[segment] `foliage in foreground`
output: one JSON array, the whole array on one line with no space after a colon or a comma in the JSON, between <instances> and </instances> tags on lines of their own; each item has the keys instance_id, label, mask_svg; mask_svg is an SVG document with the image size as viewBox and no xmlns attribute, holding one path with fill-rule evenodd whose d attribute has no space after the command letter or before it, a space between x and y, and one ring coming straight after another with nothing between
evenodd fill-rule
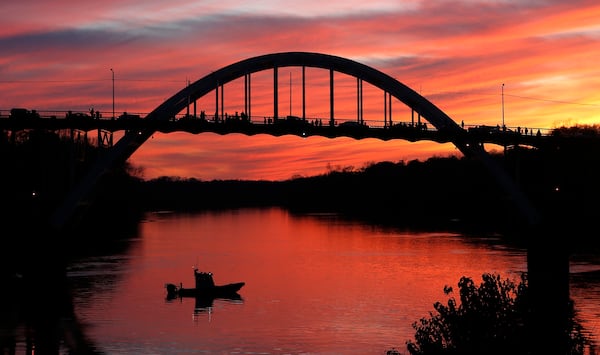
<instances>
[{"instance_id":1,"label":"foliage in foreground","mask_svg":"<svg viewBox=\"0 0 600 355\"><path fill-rule=\"evenodd\" d=\"M412 325L415 331L414 341L410 340L406 342L408 352L412 355L443 354L527 354L529 349L527 345L527 332L525 328L527 313L527 279L523 274L519 283L508 279L502 279L499 275L486 273L482 277L483 281L478 287L471 278L463 276L458 283L460 299L460 304L451 296L446 305L439 302L434 303L435 312L430 312L430 319L423 318ZM570 335L569 354L583 354L586 347L591 345L582 332L582 328L571 315L568 330ZM447 296L453 292L452 287L445 286L444 292Z\"/></svg>"}]
</instances>

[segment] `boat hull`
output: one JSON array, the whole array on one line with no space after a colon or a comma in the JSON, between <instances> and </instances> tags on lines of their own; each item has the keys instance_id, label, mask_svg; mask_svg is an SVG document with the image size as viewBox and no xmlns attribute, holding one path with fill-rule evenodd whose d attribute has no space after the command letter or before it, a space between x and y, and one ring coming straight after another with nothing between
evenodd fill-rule
<instances>
[{"instance_id":1,"label":"boat hull","mask_svg":"<svg viewBox=\"0 0 600 355\"><path fill-rule=\"evenodd\" d=\"M182 297L196 297L219 298L229 298L239 296L237 293L245 284L243 281L238 283L234 283L223 285L217 285L210 287L187 288L179 287L173 284L166 284L167 291L167 295L169 298Z\"/></svg>"}]
</instances>

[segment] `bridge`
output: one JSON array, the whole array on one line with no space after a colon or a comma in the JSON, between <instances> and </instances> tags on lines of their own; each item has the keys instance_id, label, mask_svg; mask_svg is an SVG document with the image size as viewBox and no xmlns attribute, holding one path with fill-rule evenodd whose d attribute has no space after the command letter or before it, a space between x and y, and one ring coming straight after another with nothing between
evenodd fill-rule
<instances>
[{"instance_id":1,"label":"bridge","mask_svg":"<svg viewBox=\"0 0 600 355\"><path fill-rule=\"evenodd\" d=\"M19 111L14 115L0 116L0 129L11 132L30 128L81 130L86 132L98 130L98 142L106 143L113 132L124 131L122 136L115 144L110 140L106 152L100 156L83 178L72 189L50 218L50 226L59 232L66 232L85 212L87 206L91 205L101 179L114 167L125 162L140 146L156 132L188 131L192 133L213 132L223 134L233 133L282 135L293 134L303 137L314 135L329 137L347 136L359 139L372 137L382 139L430 140L438 142L451 142L467 157L479 159L499 185L508 194L529 227L543 226L540 215L512 178L485 150L486 142L501 145L527 145L541 148L546 144L555 145L554 136L546 132L523 132L517 127L464 126L456 122L431 102L394 78L371 67L348 59L325 54L306 52L285 52L264 55L246 59L222 68L190 84L166 100L150 113L143 115L125 115L104 120L97 112L95 116L80 113L43 114ZM536 343L556 349L562 339L561 326L568 313L569 276L568 253L561 243L548 243L547 235L553 232L551 227L526 229L528 241L528 272L534 324L532 328L545 337ZM304 99L305 85L304 71L307 66L329 71L329 117L311 118L306 116ZM302 67L302 113L299 117L280 115L278 104L278 70L283 67ZM347 120L336 117L334 107L334 73L341 73L356 79L357 119ZM271 70L273 74L273 113L267 117L252 116L251 74ZM384 103L384 118L378 122L366 121L363 116L362 93L363 81L383 91ZM239 78L244 78L244 115L229 116L224 113L223 86ZM411 119L405 123L392 119L391 98L396 98L410 109ZM212 92L215 93L215 114L209 117L196 111L196 101Z\"/></svg>"},{"instance_id":2,"label":"bridge","mask_svg":"<svg viewBox=\"0 0 600 355\"><path fill-rule=\"evenodd\" d=\"M414 111L410 121L393 122L385 120L357 120L344 118L331 120L320 117L303 118L289 115L282 118L270 116L250 117L243 113L239 114L207 117L203 112L199 114L179 114L168 120L144 120L145 115L124 113L116 118L106 118L106 113L95 113L65 111L51 111L43 112L19 109L18 114L11 113L3 116L0 112L0 129L13 132L34 129L41 129L53 131L75 130L87 133L97 131L98 143L108 147L112 146L114 133L121 131L142 131L148 129L163 133L184 132L195 134L210 132L220 134L242 133L247 135L266 134L274 136L289 135L296 135L300 137L319 136L331 138L346 136L356 139L373 138L384 140L401 139L413 142L421 140L428 140L446 144L456 138L448 135L423 121L419 115L415 119ZM532 129L517 127L478 125L463 125L462 139L477 144L494 144L506 147L511 146L527 146L539 148L552 144L556 139L551 130L538 128L536 132Z\"/></svg>"},{"instance_id":3,"label":"bridge","mask_svg":"<svg viewBox=\"0 0 600 355\"><path fill-rule=\"evenodd\" d=\"M526 220L531 224L538 224L540 216L507 173L493 161L484 148L484 144L542 146L553 138L546 132L522 132L520 128L492 126L475 126L465 127L452 119L430 101L394 78L371 67L342 57L310 52L284 52L264 55L246 59L222 68L188 85L158 106L155 110L145 115L124 114L117 117L104 118L100 113L42 113L18 108L5 117L0 117L0 128L9 131L34 128L58 130L65 129L89 131L98 130L98 143L102 142L110 148L107 154L103 154L83 179L73 189L51 219L51 225L60 230L73 223L91 202L95 188L99 181L110 168L124 162L155 132L187 131L192 133L213 132L223 134L233 133L282 135L293 134L303 137L316 135L330 137L346 136L355 138L404 139L409 141L428 140L439 142L452 142L465 156L480 159L502 188L507 191ZM306 89L305 72L306 67L325 69L329 74L329 117L319 118L306 117L305 93ZM300 67L302 71L302 116L280 115L278 104L278 70L284 67ZM345 119L335 118L334 73L341 73L356 79L357 119ZM273 115L260 117L252 116L252 105L251 84L252 74L269 70L273 72ZM363 81L383 91L384 116L382 121L366 121L363 114ZM231 81L244 78L244 109L241 114L229 115L224 112L223 87ZM410 120L403 122L394 121L392 117L392 98L397 99L409 108L411 113ZM215 115L207 116L203 111L197 114L196 101L213 92L215 96ZM123 136L113 145L112 132L124 131Z\"/></svg>"}]
</instances>

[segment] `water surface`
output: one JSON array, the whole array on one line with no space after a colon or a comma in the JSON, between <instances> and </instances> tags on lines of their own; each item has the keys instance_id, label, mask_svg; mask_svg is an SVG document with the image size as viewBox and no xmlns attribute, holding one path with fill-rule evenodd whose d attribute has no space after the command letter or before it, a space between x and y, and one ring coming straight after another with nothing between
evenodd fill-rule
<instances>
[{"instance_id":1,"label":"water surface","mask_svg":"<svg viewBox=\"0 0 600 355\"><path fill-rule=\"evenodd\" d=\"M72 289L75 317L83 324L82 331L98 350L107 354L382 354L394 347L405 353L405 342L414 336L413 323L424 317L428 318L435 302L448 300L443 291L445 285L456 287L461 276L470 276L479 284L482 273L498 273L516 280L526 269L526 251L504 244L500 238L444 232L420 233L408 230L389 229L345 220L331 214L294 215L284 210L274 208L233 210L195 214L149 213L134 237L118 243L120 247L109 252L101 251L74 261L68 266L67 277ZM593 337L597 338L600 315L600 259L591 254L574 256L571 262L571 295L580 309L583 322ZM171 283L193 286L193 266L213 273L216 283L245 282L239 300L217 299L208 304L197 304L193 298L167 300L164 284ZM26 349L26 339L17 335L17 350Z\"/></svg>"}]
</instances>

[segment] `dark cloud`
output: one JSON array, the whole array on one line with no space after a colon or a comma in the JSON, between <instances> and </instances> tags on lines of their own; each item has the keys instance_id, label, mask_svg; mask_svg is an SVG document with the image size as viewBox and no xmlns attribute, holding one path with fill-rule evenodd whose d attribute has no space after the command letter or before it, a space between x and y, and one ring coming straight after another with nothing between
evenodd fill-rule
<instances>
[{"instance_id":1,"label":"dark cloud","mask_svg":"<svg viewBox=\"0 0 600 355\"><path fill-rule=\"evenodd\" d=\"M27 33L0 38L0 46L6 51L10 53L24 53L29 54L41 52L60 52L66 49L71 50L87 50L96 49L103 50L114 45L126 43L135 40L135 37L127 34L118 34L112 31L102 30L78 29L60 29L52 31L46 32Z\"/></svg>"}]
</instances>

